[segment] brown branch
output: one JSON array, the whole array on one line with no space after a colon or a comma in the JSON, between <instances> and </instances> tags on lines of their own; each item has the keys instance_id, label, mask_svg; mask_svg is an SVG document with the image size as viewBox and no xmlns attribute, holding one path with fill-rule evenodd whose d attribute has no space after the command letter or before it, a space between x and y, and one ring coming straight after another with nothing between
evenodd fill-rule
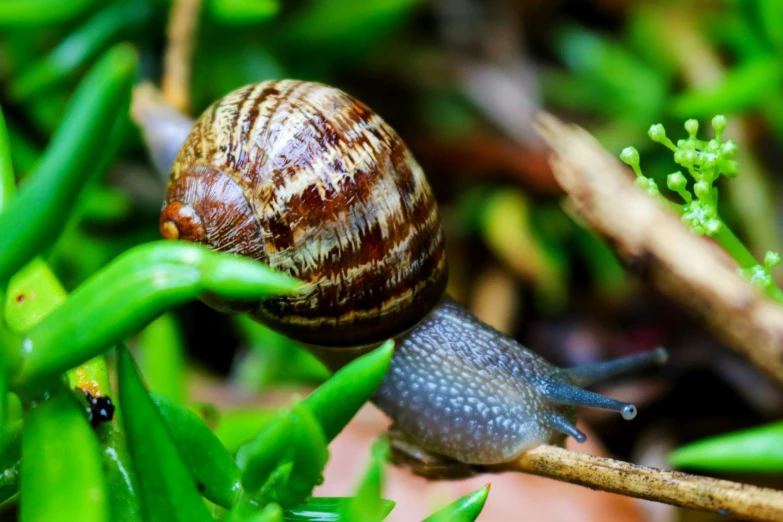
<instances>
[{"instance_id":1,"label":"brown branch","mask_svg":"<svg viewBox=\"0 0 783 522\"><path fill-rule=\"evenodd\" d=\"M492 469L498 471L517 471L577 484L591 488L678 506L734 516L744 519L760 521L783 521L783 492L765 488L673 471L666 471L571 451L557 447L544 445L524 453L518 460Z\"/></svg>"},{"instance_id":2,"label":"brown branch","mask_svg":"<svg viewBox=\"0 0 783 522\"><path fill-rule=\"evenodd\" d=\"M162 91L167 102L183 113L189 113L190 107L190 98L189 94L191 71L191 62L201 0L175 0L172 6L167 32L168 36L168 44L164 58L164 69L162 81Z\"/></svg>"},{"instance_id":3,"label":"brown branch","mask_svg":"<svg viewBox=\"0 0 783 522\"><path fill-rule=\"evenodd\" d=\"M538 131L554 150L552 165L556 177L568 196L567 203L576 215L608 242L631 269L635 268L662 292L682 304L739 352L751 360L757 367L783 383L783 309L756 292L747 281L736 274L736 266L724 252L706 239L694 236L678 218L633 184L631 171L603 149L590 134L574 126L567 126L551 115L541 113L537 122Z\"/></svg>"}]
</instances>

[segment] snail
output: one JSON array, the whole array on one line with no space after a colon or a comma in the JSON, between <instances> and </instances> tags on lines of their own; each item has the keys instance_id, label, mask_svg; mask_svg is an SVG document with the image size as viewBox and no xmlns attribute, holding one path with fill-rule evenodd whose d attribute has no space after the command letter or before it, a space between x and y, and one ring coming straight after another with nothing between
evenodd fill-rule
<instances>
[{"instance_id":1,"label":"snail","mask_svg":"<svg viewBox=\"0 0 783 522\"><path fill-rule=\"evenodd\" d=\"M390 369L372 401L394 421L390 432L397 461L409 464L419 474L444 478L463 476L483 467L501 464L540 444L562 444L567 435L582 443L586 436L574 426L577 405L615 410L628 420L636 416L635 406L582 389L593 382L667 359L664 349L585 367L561 369L476 318L445 293L447 273L444 239L434 196L422 170L394 129L366 106L341 90L317 83L285 80L246 85L212 104L193 125L174 159L164 153L177 147L160 147L159 162L173 164L159 226L165 238L201 242L216 250L251 257L304 281L306 292L254 302L226 302L206 297L207 303L221 311L240 312L304 344L333 371L391 337L396 343Z\"/></svg>"}]
</instances>

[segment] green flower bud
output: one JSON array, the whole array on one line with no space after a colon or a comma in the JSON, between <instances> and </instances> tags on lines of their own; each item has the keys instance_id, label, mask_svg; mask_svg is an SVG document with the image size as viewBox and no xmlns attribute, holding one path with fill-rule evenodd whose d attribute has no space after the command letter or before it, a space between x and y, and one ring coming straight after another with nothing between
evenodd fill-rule
<instances>
[{"instance_id":1,"label":"green flower bud","mask_svg":"<svg viewBox=\"0 0 783 522\"><path fill-rule=\"evenodd\" d=\"M699 128L699 122L695 119L690 119L685 122L684 126L686 130L692 138L696 136Z\"/></svg>"},{"instance_id":2,"label":"green flower bud","mask_svg":"<svg viewBox=\"0 0 783 522\"><path fill-rule=\"evenodd\" d=\"M667 185L670 190L677 192L684 190L687 184L687 181L684 175L679 171L671 174L667 177Z\"/></svg>"},{"instance_id":3,"label":"green flower bud","mask_svg":"<svg viewBox=\"0 0 783 522\"><path fill-rule=\"evenodd\" d=\"M708 236L712 236L716 234L720 230L722 226L722 222L718 219L712 219L708 220L705 224L705 231Z\"/></svg>"},{"instance_id":4,"label":"green flower bud","mask_svg":"<svg viewBox=\"0 0 783 522\"><path fill-rule=\"evenodd\" d=\"M620 159L625 163L633 167L634 165L638 166L640 162L640 156L638 150L634 147L630 146L623 149L620 155Z\"/></svg>"},{"instance_id":5,"label":"green flower bud","mask_svg":"<svg viewBox=\"0 0 783 522\"><path fill-rule=\"evenodd\" d=\"M664 126L660 123L651 126L648 132L648 135L651 140L658 143L663 143L667 138Z\"/></svg>"},{"instance_id":6,"label":"green flower bud","mask_svg":"<svg viewBox=\"0 0 783 522\"><path fill-rule=\"evenodd\" d=\"M712 120L712 125L715 132L716 138L720 140L723 132L727 126L727 118L723 115L715 115Z\"/></svg>"},{"instance_id":7,"label":"green flower bud","mask_svg":"<svg viewBox=\"0 0 783 522\"><path fill-rule=\"evenodd\" d=\"M764 262L765 266L768 270L780 264L781 262L781 258L779 254L775 252L768 251L765 256Z\"/></svg>"},{"instance_id":8,"label":"green flower bud","mask_svg":"<svg viewBox=\"0 0 783 522\"><path fill-rule=\"evenodd\" d=\"M737 152L737 145L731 140L727 140L721 147L720 154L722 158L727 159L732 159L736 156Z\"/></svg>"},{"instance_id":9,"label":"green flower bud","mask_svg":"<svg viewBox=\"0 0 783 522\"><path fill-rule=\"evenodd\" d=\"M699 199L703 200L709 197L710 187L709 183L705 181L700 181L694 184L694 192Z\"/></svg>"}]
</instances>

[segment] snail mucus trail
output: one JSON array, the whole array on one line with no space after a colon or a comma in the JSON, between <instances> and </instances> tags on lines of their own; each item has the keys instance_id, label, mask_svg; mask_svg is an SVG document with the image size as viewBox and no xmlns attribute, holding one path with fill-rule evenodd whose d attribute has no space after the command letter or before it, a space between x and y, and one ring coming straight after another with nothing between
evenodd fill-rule
<instances>
[{"instance_id":1,"label":"snail mucus trail","mask_svg":"<svg viewBox=\"0 0 783 522\"><path fill-rule=\"evenodd\" d=\"M155 107L137 113L156 163L172 167L160 223L165 238L200 242L220 251L251 257L302 280L308 287L307 292L250 303L204 300L221 311L241 312L306 345L333 370L391 337L397 342L391 368L372 401L394 421L390 432L396 460L427 476L443 478L463 476L486 466L509 462L529 448L542 444L562 444L567 435L582 443L586 436L575 427L577 405L613 410L632 420L636 407L583 389L586 385L647 365L666 361L664 349L580 368L560 369L482 322L445 294L447 272L443 234L434 197L421 168L395 131L365 105L338 89L315 83L286 80L247 85L214 102L190 128L179 120L169 124Z\"/></svg>"}]
</instances>

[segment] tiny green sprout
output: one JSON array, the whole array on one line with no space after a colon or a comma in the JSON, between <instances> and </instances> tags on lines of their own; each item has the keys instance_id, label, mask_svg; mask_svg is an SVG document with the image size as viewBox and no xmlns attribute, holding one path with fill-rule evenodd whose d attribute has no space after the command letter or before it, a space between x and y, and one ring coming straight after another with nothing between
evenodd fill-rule
<instances>
[{"instance_id":1,"label":"tiny green sprout","mask_svg":"<svg viewBox=\"0 0 783 522\"><path fill-rule=\"evenodd\" d=\"M707 201L709 199L711 187L707 181L702 180L695 183L694 186L694 192L697 197L698 198L703 201Z\"/></svg>"},{"instance_id":2,"label":"tiny green sprout","mask_svg":"<svg viewBox=\"0 0 783 522\"><path fill-rule=\"evenodd\" d=\"M660 123L651 126L648 132L650 139L672 150L674 162L685 168L694 181L692 191L689 191L686 177L681 170L667 176L667 187L684 199L685 205L675 204L662 196L653 180L642 175L638 151L632 147L625 148L621 156L622 160L632 166L637 175L635 184L647 193L681 215L682 222L696 235L707 235L717 241L740 265L738 272L754 285L763 289L770 297L783 304L783 292L776 285L770 274L770 269L782 262L778 253L768 252L763 265L759 264L753 255L721 219L718 212L718 189L713 185L721 175L728 179L736 177L739 170L736 159L738 146L731 140L723 141L723 133L727 127L727 118L723 115L717 115L711 121L716 137L709 140L698 139L699 122L690 118L684 125L689 137L677 140L676 146L667 136L664 126Z\"/></svg>"},{"instance_id":3,"label":"tiny green sprout","mask_svg":"<svg viewBox=\"0 0 783 522\"><path fill-rule=\"evenodd\" d=\"M648 135L652 141L663 144L670 149L674 151L677 148L671 140L667 137L665 129L663 125L659 123L651 126L648 132Z\"/></svg>"},{"instance_id":4,"label":"tiny green sprout","mask_svg":"<svg viewBox=\"0 0 783 522\"><path fill-rule=\"evenodd\" d=\"M781 263L781 257L777 252L768 251L765 256L764 263L765 267L768 271Z\"/></svg>"},{"instance_id":5,"label":"tiny green sprout","mask_svg":"<svg viewBox=\"0 0 783 522\"><path fill-rule=\"evenodd\" d=\"M686 131L687 131L691 138L695 138L698 132L699 128L699 122L695 119L690 119L685 122L684 126Z\"/></svg>"},{"instance_id":6,"label":"tiny green sprout","mask_svg":"<svg viewBox=\"0 0 783 522\"><path fill-rule=\"evenodd\" d=\"M732 140L728 140L721 145L720 155L722 159L732 159L736 156L737 152L737 146Z\"/></svg>"},{"instance_id":7,"label":"tiny green sprout","mask_svg":"<svg viewBox=\"0 0 783 522\"><path fill-rule=\"evenodd\" d=\"M641 188L649 195L657 199L662 198L662 196L655 181L649 178L642 176L635 179L635 185Z\"/></svg>"},{"instance_id":8,"label":"tiny green sprout","mask_svg":"<svg viewBox=\"0 0 783 522\"><path fill-rule=\"evenodd\" d=\"M717 115L713 117L713 118L711 123L715 132L715 137L719 142L722 138L722 134L727 126L727 120L726 116L722 115Z\"/></svg>"},{"instance_id":9,"label":"tiny green sprout","mask_svg":"<svg viewBox=\"0 0 783 522\"><path fill-rule=\"evenodd\" d=\"M643 175L640 166L640 155L638 151L635 147L630 146L623 149L620 155L621 160L632 168L638 177L643 177Z\"/></svg>"},{"instance_id":10,"label":"tiny green sprout","mask_svg":"<svg viewBox=\"0 0 783 522\"><path fill-rule=\"evenodd\" d=\"M706 234L710 236L714 235L721 229L722 223L718 217L715 207L700 200L696 200L687 205L685 211L682 216L682 221L691 229L693 233L699 236Z\"/></svg>"},{"instance_id":11,"label":"tiny green sprout","mask_svg":"<svg viewBox=\"0 0 783 522\"><path fill-rule=\"evenodd\" d=\"M669 189L679 194L684 199L686 203L692 203L692 196L687 189L687 180L680 170L667 176L667 185Z\"/></svg>"}]
</instances>

